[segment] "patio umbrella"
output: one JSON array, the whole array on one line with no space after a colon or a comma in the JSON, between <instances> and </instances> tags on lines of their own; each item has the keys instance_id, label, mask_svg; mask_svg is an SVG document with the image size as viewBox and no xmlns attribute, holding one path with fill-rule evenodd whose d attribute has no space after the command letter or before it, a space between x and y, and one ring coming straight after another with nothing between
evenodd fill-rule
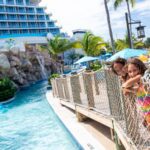
<instances>
[{"instance_id":1,"label":"patio umbrella","mask_svg":"<svg viewBox=\"0 0 150 150\"><path fill-rule=\"evenodd\" d=\"M148 61L148 56L142 55L141 55L138 57L141 61L146 62Z\"/></svg>"},{"instance_id":2,"label":"patio umbrella","mask_svg":"<svg viewBox=\"0 0 150 150\"><path fill-rule=\"evenodd\" d=\"M127 59L133 57L137 57L143 54L147 54L149 52L147 50L137 49L133 49L127 48L123 50L118 52L108 59L106 60L109 61L113 61L120 57L121 58Z\"/></svg>"},{"instance_id":3,"label":"patio umbrella","mask_svg":"<svg viewBox=\"0 0 150 150\"><path fill-rule=\"evenodd\" d=\"M91 61L98 60L98 58L97 57L85 56L83 57L74 63L74 64L78 64Z\"/></svg>"},{"instance_id":4,"label":"patio umbrella","mask_svg":"<svg viewBox=\"0 0 150 150\"><path fill-rule=\"evenodd\" d=\"M99 60L102 61L106 60L112 56L112 54L108 53L106 53L106 54L98 56Z\"/></svg>"}]
</instances>

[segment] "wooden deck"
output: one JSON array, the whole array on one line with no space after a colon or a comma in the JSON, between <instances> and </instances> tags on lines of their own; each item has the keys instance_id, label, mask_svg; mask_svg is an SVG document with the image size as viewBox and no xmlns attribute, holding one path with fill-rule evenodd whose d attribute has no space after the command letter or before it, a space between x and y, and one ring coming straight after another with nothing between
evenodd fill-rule
<instances>
[{"instance_id":1,"label":"wooden deck","mask_svg":"<svg viewBox=\"0 0 150 150\"><path fill-rule=\"evenodd\" d=\"M101 113L94 111L96 110L91 110L85 107L80 106L82 105L76 105L78 104L71 103L68 101L60 100L61 105L63 105L71 109L75 110L76 114L80 115L81 113L81 117L84 116L88 118L90 118L110 128L112 135L112 139L114 136L114 132L112 131L115 131L118 137L118 138L126 149L127 150L137 150L136 146L134 144L126 135L123 130L120 126L122 123L122 125L124 124L123 121L119 123L114 120L113 118L102 115L104 114L99 114ZM78 115L77 117L79 117Z\"/></svg>"}]
</instances>

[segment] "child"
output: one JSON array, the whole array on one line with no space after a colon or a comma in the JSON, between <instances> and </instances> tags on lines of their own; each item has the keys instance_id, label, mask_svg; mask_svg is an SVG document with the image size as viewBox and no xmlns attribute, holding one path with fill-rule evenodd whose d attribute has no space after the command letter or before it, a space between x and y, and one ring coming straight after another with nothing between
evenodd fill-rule
<instances>
[{"instance_id":1,"label":"child","mask_svg":"<svg viewBox=\"0 0 150 150\"><path fill-rule=\"evenodd\" d=\"M132 92L136 94L137 98L137 106L139 110L142 114L144 118L144 126L145 124L148 128L150 125L150 91L144 88L144 84L142 82L141 78L144 74L147 68L146 67L143 62L138 59L134 58L130 60L129 60L127 64L128 74L130 79L123 84L123 88L126 89L130 87L134 88L133 89Z\"/></svg>"},{"instance_id":2,"label":"child","mask_svg":"<svg viewBox=\"0 0 150 150\"><path fill-rule=\"evenodd\" d=\"M127 63L126 59L120 58L118 58L112 63L111 68L111 69L115 74L119 76L122 82L125 82L127 80L128 76L126 68L126 63Z\"/></svg>"}]
</instances>

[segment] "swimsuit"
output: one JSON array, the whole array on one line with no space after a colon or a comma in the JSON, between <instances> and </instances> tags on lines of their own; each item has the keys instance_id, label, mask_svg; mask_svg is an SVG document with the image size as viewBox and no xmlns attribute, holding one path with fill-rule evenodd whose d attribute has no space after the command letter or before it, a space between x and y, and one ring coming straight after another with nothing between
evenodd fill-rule
<instances>
[{"instance_id":1,"label":"swimsuit","mask_svg":"<svg viewBox=\"0 0 150 150\"><path fill-rule=\"evenodd\" d=\"M140 84L140 85L137 92L137 106L142 113L143 116L147 123L148 124L150 124L150 92L148 92L144 89L144 85Z\"/></svg>"}]
</instances>

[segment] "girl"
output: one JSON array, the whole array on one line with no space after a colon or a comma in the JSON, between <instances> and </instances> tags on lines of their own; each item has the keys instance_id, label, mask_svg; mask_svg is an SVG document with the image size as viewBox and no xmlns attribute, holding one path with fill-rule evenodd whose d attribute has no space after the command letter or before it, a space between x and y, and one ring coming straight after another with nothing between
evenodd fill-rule
<instances>
[{"instance_id":1,"label":"girl","mask_svg":"<svg viewBox=\"0 0 150 150\"><path fill-rule=\"evenodd\" d=\"M130 87L131 87L135 90L133 90L135 93L137 97L137 106L139 110L144 118L144 126L145 124L148 128L150 125L150 91L149 91L144 88L144 84L142 83L141 78L144 74L147 68L146 67L143 62L138 59L134 58L132 59L130 59L127 64L128 74L130 79L123 84L123 88L126 89Z\"/></svg>"},{"instance_id":2,"label":"girl","mask_svg":"<svg viewBox=\"0 0 150 150\"><path fill-rule=\"evenodd\" d=\"M121 81L124 82L128 79L128 76L126 68L126 63L127 63L126 59L121 58L117 58L112 64L111 67L112 71L121 78Z\"/></svg>"}]
</instances>

